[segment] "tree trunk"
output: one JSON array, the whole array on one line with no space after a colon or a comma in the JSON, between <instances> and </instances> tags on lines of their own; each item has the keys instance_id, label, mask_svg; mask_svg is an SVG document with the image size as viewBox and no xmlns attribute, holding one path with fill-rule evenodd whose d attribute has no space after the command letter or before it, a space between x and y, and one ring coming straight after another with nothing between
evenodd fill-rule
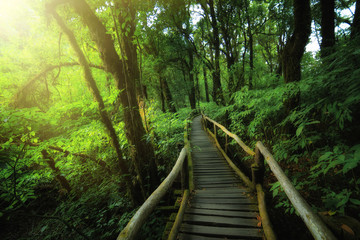
<instances>
[{"instance_id":1,"label":"tree trunk","mask_svg":"<svg viewBox=\"0 0 360 240\"><path fill-rule=\"evenodd\" d=\"M210 102L209 95L208 84L207 79L207 75L206 68L207 67L203 66L203 71L204 81L205 93L206 101L209 102Z\"/></svg>"},{"instance_id":2,"label":"tree trunk","mask_svg":"<svg viewBox=\"0 0 360 240\"><path fill-rule=\"evenodd\" d=\"M356 0L356 6L355 13L353 21L351 28L351 38L353 38L357 37L360 33L360 0Z\"/></svg>"},{"instance_id":3,"label":"tree trunk","mask_svg":"<svg viewBox=\"0 0 360 240\"><path fill-rule=\"evenodd\" d=\"M174 104L171 92L166 79L162 79L162 83L163 85L162 89L164 94L164 97L168 107L169 111L174 113L176 112L176 108Z\"/></svg>"},{"instance_id":4,"label":"tree trunk","mask_svg":"<svg viewBox=\"0 0 360 240\"><path fill-rule=\"evenodd\" d=\"M141 85L140 78L140 72L138 63L137 50L137 46L135 43L135 38L134 34L136 29L135 19L136 15L136 11L132 5L130 0L125 0L123 1L116 2L115 7L117 9L121 9L121 10L118 16L119 24L121 27L121 36L119 40L121 46L122 54L126 57L122 61L127 72L130 78L129 80L135 82L136 95L140 99L144 98Z\"/></svg>"},{"instance_id":5,"label":"tree trunk","mask_svg":"<svg viewBox=\"0 0 360 240\"><path fill-rule=\"evenodd\" d=\"M282 60L283 74L285 83L298 82L301 78L301 59L304 53L306 44L307 44L309 36L311 32L311 17L310 0L294 0L293 4L294 8L294 30L293 34L286 44L283 50ZM287 85L288 89L284 97L285 99L284 104L287 116L294 109L299 106L300 102L300 90L297 86ZM285 125L284 131L290 134L295 134L295 127L291 124Z\"/></svg>"},{"instance_id":6,"label":"tree trunk","mask_svg":"<svg viewBox=\"0 0 360 240\"><path fill-rule=\"evenodd\" d=\"M335 44L335 10L334 12L335 6L335 0L320 0L321 10L321 34L322 38L321 47L321 57L323 58L329 56L332 52L333 54L333 47Z\"/></svg>"},{"instance_id":7,"label":"tree trunk","mask_svg":"<svg viewBox=\"0 0 360 240\"><path fill-rule=\"evenodd\" d=\"M294 0L293 7L294 5L294 19L295 25L293 34L290 39L287 43L283 51L282 62L283 60L283 72L285 83L300 81L301 77L301 59L304 53L306 44L307 44L309 36L311 32L311 19L310 0Z\"/></svg>"},{"instance_id":8,"label":"tree trunk","mask_svg":"<svg viewBox=\"0 0 360 240\"><path fill-rule=\"evenodd\" d=\"M251 29L251 22L249 14L247 13L248 30L249 44L249 64L250 68L249 77L249 89L252 89L253 87L253 78L254 60L254 53L253 44L254 46L253 39L253 35Z\"/></svg>"},{"instance_id":9,"label":"tree trunk","mask_svg":"<svg viewBox=\"0 0 360 240\"><path fill-rule=\"evenodd\" d=\"M134 147L131 151L131 156L141 184L145 187L147 173L150 173L149 185L151 190L155 188L159 181L157 174L157 170L155 162L155 157L154 150L151 144L144 139L145 133L146 133L140 115L136 97L136 84L130 71L127 71L126 66L133 62L135 60L129 60L135 57L133 56L126 56L128 59L127 64L121 61L114 47L114 42L104 26L97 17L84 0L73 0L72 3L77 13L82 17L83 21L89 28L91 36L96 43L102 60L107 71L109 71L113 76L115 80L117 88L121 91L120 98L123 108L126 136L130 145ZM131 54L129 49L125 47L130 45L124 41L125 53ZM125 40L123 37L121 40Z\"/></svg>"},{"instance_id":10,"label":"tree trunk","mask_svg":"<svg viewBox=\"0 0 360 240\"><path fill-rule=\"evenodd\" d=\"M161 106L162 113L163 112L165 113L166 112L165 105L164 88L163 90L163 80L161 75L159 75L159 82L160 92Z\"/></svg>"},{"instance_id":11,"label":"tree trunk","mask_svg":"<svg viewBox=\"0 0 360 240\"><path fill-rule=\"evenodd\" d=\"M88 87L91 91L95 99L98 103L99 110L101 118L108 131L112 144L115 149L118 159L121 173L124 177L127 187L129 193L132 200L135 205L140 200L138 195L135 191L133 187L128 168L127 163L124 161L117 136L110 119L105 109L104 103L91 72L89 65L84 55L76 41L74 34L70 31L55 10L55 6L48 5L47 8L52 14L56 20L59 25L68 37L71 44L73 48L78 56L80 64L83 68L85 77ZM42 155L46 156L45 151Z\"/></svg>"},{"instance_id":12,"label":"tree trunk","mask_svg":"<svg viewBox=\"0 0 360 240\"><path fill-rule=\"evenodd\" d=\"M196 100L195 91L194 76L193 72L194 66L194 61L193 50L192 48L188 48L189 66L189 81L190 89L189 98L191 109L196 109ZM190 36L186 36L188 40L190 37Z\"/></svg>"},{"instance_id":13,"label":"tree trunk","mask_svg":"<svg viewBox=\"0 0 360 240\"><path fill-rule=\"evenodd\" d=\"M218 104L225 104L221 83L220 68L220 47L219 30L215 11L214 4L214 0L209 0L208 2L210 10L211 24L213 31L213 45L215 53L215 57L214 61L215 61L213 76L213 100Z\"/></svg>"}]
</instances>

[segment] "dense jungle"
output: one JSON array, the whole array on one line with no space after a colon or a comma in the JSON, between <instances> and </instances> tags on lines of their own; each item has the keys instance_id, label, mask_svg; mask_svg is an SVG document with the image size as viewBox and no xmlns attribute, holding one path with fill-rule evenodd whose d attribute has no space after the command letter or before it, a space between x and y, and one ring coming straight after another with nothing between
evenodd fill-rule
<instances>
[{"instance_id":1,"label":"dense jungle","mask_svg":"<svg viewBox=\"0 0 360 240\"><path fill-rule=\"evenodd\" d=\"M184 144L184 126L202 111L237 135L252 149L259 140L268 147L295 187L315 211L331 217L346 216L360 221L360 0L129 0L0 0L0 240L23 239L115 239L141 205L171 170ZM270 217L279 239L312 239L275 177L266 168L267 174L264 184ZM173 205L177 198L169 192L139 232L139 239L161 239L169 214L165 207ZM230 141L230 155L238 165L246 165L249 158L242 154L235 141ZM358 238L360 231L343 222L345 231Z\"/></svg>"}]
</instances>

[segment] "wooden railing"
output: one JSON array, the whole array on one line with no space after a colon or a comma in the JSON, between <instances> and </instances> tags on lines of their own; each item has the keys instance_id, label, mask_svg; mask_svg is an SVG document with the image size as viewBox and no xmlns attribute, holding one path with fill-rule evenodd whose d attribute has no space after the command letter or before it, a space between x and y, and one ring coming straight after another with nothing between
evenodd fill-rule
<instances>
[{"instance_id":1,"label":"wooden railing","mask_svg":"<svg viewBox=\"0 0 360 240\"><path fill-rule=\"evenodd\" d=\"M206 116L202 113L203 126L206 130L214 139L217 146L229 164L250 189L256 189L260 215L264 232L267 240L276 239L276 236L272 228L266 208L264 192L262 188L262 184L264 177L264 159L266 162L284 190L285 193L313 236L317 240L336 240L335 237L318 215L313 212L310 206L299 193L292 184L267 148L260 141L256 143L255 152L250 149L238 136L232 133L220 124ZM217 128L221 129L225 134L225 150L227 149L228 141L228 136L234 139L243 150L248 154L254 157L254 163L251 167L252 177L252 181L239 169L236 166L230 159L220 145L217 139ZM208 122L213 124L214 133L210 131L206 126Z\"/></svg>"},{"instance_id":2,"label":"wooden railing","mask_svg":"<svg viewBox=\"0 0 360 240\"><path fill-rule=\"evenodd\" d=\"M189 128L189 123L187 123L185 127L184 140L185 145L182 149L176 162L174 166L171 171L165 179L159 186L148 198L141 206L118 236L116 240L129 240L136 239L136 235L146 220L156 207L160 201L162 197L166 194L179 174L181 172L181 183L183 194L181 205L179 210L173 227L169 235L169 239L176 239L177 233L183 217L185 209L185 206L189 196L189 189L191 192L194 188L192 169L192 163L191 158L190 145L188 136Z\"/></svg>"},{"instance_id":3,"label":"wooden railing","mask_svg":"<svg viewBox=\"0 0 360 240\"><path fill-rule=\"evenodd\" d=\"M193 166L191 154L190 140L189 133L190 133L189 122L186 123L184 134L184 139L185 149L187 149L187 162L186 166L183 167L182 178L182 187L183 193L181 202L180 207L178 212L171 230L168 237L168 240L175 240L177 237L183 218L190 193L194 190L193 171Z\"/></svg>"}]
</instances>

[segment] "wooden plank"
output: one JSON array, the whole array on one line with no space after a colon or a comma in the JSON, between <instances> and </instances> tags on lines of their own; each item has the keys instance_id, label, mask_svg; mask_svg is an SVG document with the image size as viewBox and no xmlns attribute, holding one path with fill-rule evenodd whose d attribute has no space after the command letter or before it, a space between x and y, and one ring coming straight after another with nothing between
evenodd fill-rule
<instances>
[{"instance_id":1,"label":"wooden plank","mask_svg":"<svg viewBox=\"0 0 360 240\"><path fill-rule=\"evenodd\" d=\"M181 240L224 240L224 238L222 237L208 237L199 235L191 234L186 234L182 233L178 235L178 239Z\"/></svg>"},{"instance_id":2,"label":"wooden plank","mask_svg":"<svg viewBox=\"0 0 360 240\"><path fill-rule=\"evenodd\" d=\"M257 205L231 205L219 204L203 203L191 204L190 202L190 206L193 208L204 209L225 210L235 210L252 211L257 211Z\"/></svg>"},{"instance_id":3,"label":"wooden plank","mask_svg":"<svg viewBox=\"0 0 360 240\"><path fill-rule=\"evenodd\" d=\"M194 166L196 168L205 168L203 167L215 169L221 168L225 168L227 169L227 168L224 163L214 162L212 163L195 163Z\"/></svg>"},{"instance_id":4,"label":"wooden plank","mask_svg":"<svg viewBox=\"0 0 360 240\"><path fill-rule=\"evenodd\" d=\"M202 161L198 161L193 164L198 165L212 165L214 166L216 164L224 166L226 166L225 162L224 162L221 160L216 160L216 159L209 161L207 157L206 160Z\"/></svg>"},{"instance_id":5,"label":"wooden plank","mask_svg":"<svg viewBox=\"0 0 360 240\"><path fill-rule=\"evenodd\" d=\"M203 199L203 198L218 199L245 199L249 198L245 195L236 193L237 194L233 193L235 194L225 194L209 195L197 195L194 197Z\"/></svg>"},{"instance_id":6,"label":"wooden plank","mask_svg":"<svg viewBox=\"0 0 360 240\"><path fill-rule=\"evenodd\" d=\"M232 176L227 175L223 174L225 175L219 175L215 177L213 176L215 175L206 175L198 176L194 179L201 181L214 181L214 179L219 180L225 180L238 181L240 180Z\"/></svg>"},{"instance_id":7,"label":"wooden plank","mask_svg":"<svg viewBox=\"0 0 360 240\"><path fill-rule=\"evenodd\" d=\"M216 178L212 178L214 179L194 179L196 182L201 183L208 184L225 183L240 183L240 181L235 179Z\"/></svg>"},{"instance_id":8,"label":"wooden plank","mask_svg":"<svg viewBox=\"0 0 360 240\"><path fill-rule=\"evenodd\" d=\"M190 214L185 214L183 220L185 223L192 224L200 225L213 226L234 227L257 227L258 221L255 219L244 218L236 217L228 218L230 217L216 216L210 216L212 217L202 215Z\"/></svg>"},{"instance_id":9,"label":"wooden plank","mask_svg":"<svg viewBox=\"0 0 360 240\"><path fill-rule=\"evenodd\" d=\"M230 169L198 169L194 168L194 172L196 172L200 174L203 172L206 173L206 172L211 173L226 173L230 175L230 174L234 174L233 173Z\"/></svg>"},{"instance_id":10,"label":"wooden plank","mask_svg":"<svg viewBox=\"0 0 360 240\"><path fill-rule=\"evenodd\" d=\"M196 185L201 189L210 189L217 188L215 189L226 188L231 188L235 186L235 184L230 184L226 183L222 184L209 184L197 183Z\"/></svg>"},{"instance_id":11,"label":"wooden plank","mask_svg":"<svg viewBox=\"0 0 360 240\"><path fill-rule=\"evenodd\" d=\"M198 166L194 165L194 170L221 170L226 171L226 170L230 172L231 172L231 170L225 166L221 166L214 168L216 167L206 166Z\"/></svg>"},{"instance_id":12,"label":"wooden plank","mask_svg":"<svg viewBox=\"0 0 360 240\"><path fill-rule=\"evenodd\" d=\"M262 238L262 234L260 229L254 228L237 228L223 227L203 226L197 225L183 224L180 230L180 232L185 233L193 233L206 236L213 237L245 237Z\"/></svg>"},{"instance_id":13,"label":"wooden plank","mask_svg":"<svg viewBox=\"0 0 360 240\"><path fill-rule=\"evenodd\" d=\"M196 179L203 180L205 181L218 179L225 180L239 181L239 179L234 177L234 176L229 175L225 174L224 174L221 176L214 177L213 175L202 175L196 176Z\"/></svg>"},{"instance_id":14,"label":"wooden plank","mask_svg":"<svg viewBox=\"0 0 360 240\"><path fill-rule=\"evenodd\" d=\"M196 190L195 193L198 194L206 195L207 194L211 195L214 194L220 194L231 193L240 194L244 194L248 193L245 189L237 188L231 188L227 189L211 190Z\"/></svg>"},{"instance_id":15,"label":"wooden plank","mask_svg":"<svg viewBox=\"0 0 360 240\"><path fill-rule=\"evenodd\" d=\"M211 218L213 216L235 217L251 218L256 219L258 213L254 211L253 212L245 211L224 210L218 210L206 209L188 208L189 209L185 210L185 213L194 214L203 215L207 216Z\"/></svg>"},{"instance_id":16,"label":"wooden plank","mask_svg":"<svg viewBox=\"0 0 360 240\"><path fill-rule=\"evenodd\" d=\"M206 198L196 197L196 196L192 199L192 203L194 204L199 203L206 203L225 204L256 204L256 202L251 200L247 198L239 198L241 199L235 198L228 198L230 199L224 198Z\"/></svg>"}]
</instances>

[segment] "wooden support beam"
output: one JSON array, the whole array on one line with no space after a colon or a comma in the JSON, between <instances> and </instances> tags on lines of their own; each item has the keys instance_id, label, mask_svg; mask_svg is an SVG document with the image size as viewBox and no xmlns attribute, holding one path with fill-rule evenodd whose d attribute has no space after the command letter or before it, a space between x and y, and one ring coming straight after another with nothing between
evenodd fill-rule
<instances>
[{"instance_id":1,"label":"wooden support beam","mask_svg":"<svg viewBox=\"0 0 360 240\"><path fill-rule=\"evenodd\" d=\"M228 143L228 135L225 135L225 152L227 155Z\"/></svg>"},{"instance_id":2,"label":"wooden support beam","mask_svg":"<svg viewBox=\"0 0 360 240\"><path fill-rule=\"evenodd\" d=\"M188 177L188 188L190 191L190 192L194 190L194 184L193 169L193 165L191 153L191 148L189 138L189 123L187 123L185 128L184 135L184 143L185 147L187 150L187 159Z\"/></svg>"},{"instance_id":3,"label":"wooden support beam","mask_svg":"<svg viewBox=\"0 0 360 240\"><path fill-rule=\"evenodd\" d=\"M257 146L255 150L255 155L254 162L251 167L252 173L252 181L254 185L259 184L263 185L264 173L265 171L264 166L264 158Z\"/></svg>"},{"instance_id":4,"label":"wooden support beam","mask_svg":"<svg viewBox=\"0 0 360 240\"><path fill-rule=\"evenodd\" d=\"M274 231L273 230L267 210L266 205L265 198L265 194L263 191L262 185L260 184L256 184L257 195L259 212L261 219L262 227L264 231L265 237L266 235L266 240L276 240L277 238Z\"/></svg>"},{"instance_id":5,"label":"wooden support beam","mask_svg":"<svg viewBox=\"0 0 360 240\"><path fill-rule=\"evenodd\" d=\"M182 223L186 207L189 197L189 190L185 190L183 194L183 195L180 207L178 212L173 226L171 230L169 235L168 240L173 240L177 239L177 237L180 227Z\"/></svg>"}]
</instances>

